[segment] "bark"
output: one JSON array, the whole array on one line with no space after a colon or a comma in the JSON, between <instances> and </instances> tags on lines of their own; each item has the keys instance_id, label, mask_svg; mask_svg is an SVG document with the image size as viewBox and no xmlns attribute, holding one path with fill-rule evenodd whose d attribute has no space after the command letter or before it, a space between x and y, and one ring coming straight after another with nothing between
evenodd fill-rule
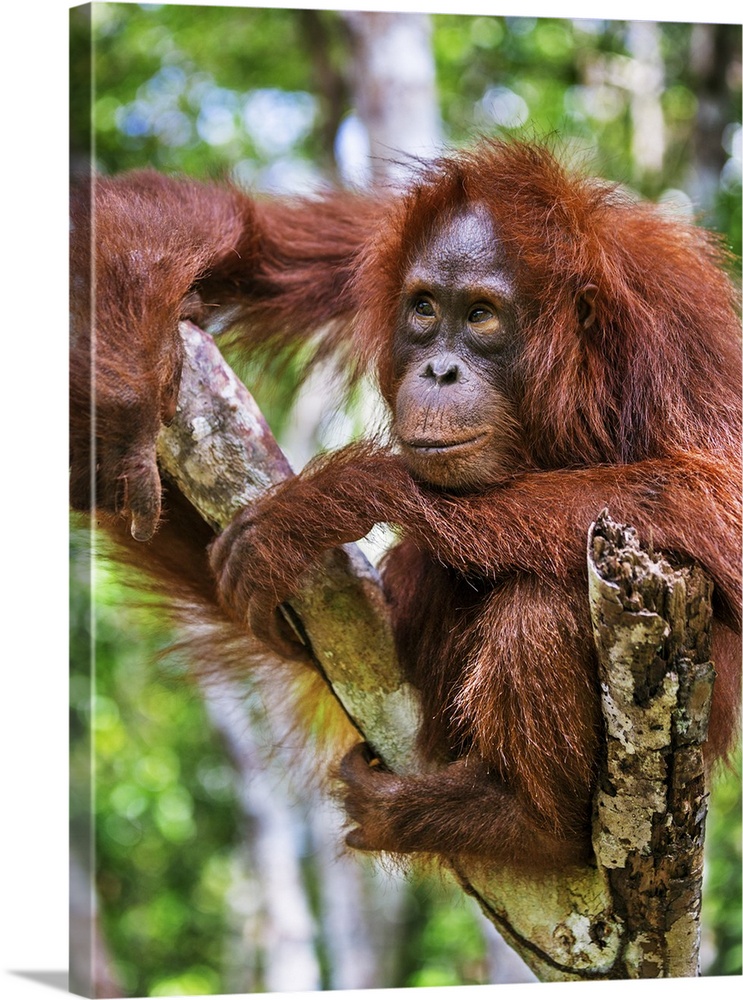
<instances>
[{"instance_id":1,"label":"bark","mask_svg":"<svg viewBox=\"0 0 743 1000\"><path fill-rule=\"evenodd\" d=\"M699 745L704 739L714 670L709 663L710 587L698 568L677 569L639 550L631 529L615 525L603 514L591 529L588 548L589 594L599 657L607 733L607 755L596 803L594 843L598 863L537 879L504 870L476 873L454 863L455 875L507 941L541 980L580 980L691 975L697 974L701 867L706 795ZM330 555L291 603L289 618L310 642L319 668L361 735L393 770L412 771L421 766L414 753L419 709L414 690L402 680L394 656L389 618L375 572L353 545ZM176 480L208 522L218 528L265 486L288 475L288 467L250 396L225 365L210 338L189 323L181 326L188 354L176 418L161 434L159 453L164 472Z\"/></svg>"},{"instance_id":2,"label":"bark","mask_svg":"<svg viewBox=\"0 0 743 1000\"><path fill-rule=\"evenodd\" d=\"M597 800L598 818L594 831L594 847L599 864L607 871L616 909L625 924L620 961L628 975L674 977L698 974L702 870L707 798L704 764L700 745L706 738L715 671L711 663L711 583L696 565L674 569L661 557L640 551L632 529L615 526L604 513L595 527L589 552L589 590L600 668L607 739L606 761Z\"/></svg>"},{"instance_id":3,"label":"bark","mask_svg":"<svg viewBox=\"0 0 743 1000\"><path fill-rule=\"evenodd\" d=\"M286 609L287 616L303 637L308 635L317 665L359 732L372 734L370 741L388 766L403 773L416 770L415 739L420 711L413 688L402 680L396 666L390 620L376 571L355 545L329 552L324 563ZM290 468L250 394L224 362L213 340L191 323L180 324L188 356L175 421L162 430L157 447L161 465L212 527L222 529L241 508L256 499L262 491L292 474Z\"/></svg>"}]
</instances>

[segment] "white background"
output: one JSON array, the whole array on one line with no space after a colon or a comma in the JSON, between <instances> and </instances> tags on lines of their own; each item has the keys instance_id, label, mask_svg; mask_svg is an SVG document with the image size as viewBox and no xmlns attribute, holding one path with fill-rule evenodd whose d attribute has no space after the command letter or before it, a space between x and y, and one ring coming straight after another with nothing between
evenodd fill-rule
<instances>
[{"instance_id":1,"label":"white background","mask_svg":"<svg viewBox=\"0 0 743 1000\"><path fill-rule=\"evenodd\" d=\"M0 997L10 1000L59 996L67 966L67 808L66 357L67 0L11 0L2 10L2 134L8 137L1 150L3 210L0 244L2 252L2 313L0 479L2 542L0 725L2 776L0 783L0 826L2 870L0 881ZM740 0L708 0L703 5L644 0L493 0L489 3L453 2L351 3L273 0L274 6L398 8L445 12L741 22ZM544 996L621 997L626 996L627 984L609 984L497 987L499 998ZM728 989L734 980L708 980L704 985L676 982L632 984L646 996L682 998L699 990ZM473 1000L493 987L471 987L455 992ZM417 1000L443 991L410 990Z\"/></svg>"}]
</instances>

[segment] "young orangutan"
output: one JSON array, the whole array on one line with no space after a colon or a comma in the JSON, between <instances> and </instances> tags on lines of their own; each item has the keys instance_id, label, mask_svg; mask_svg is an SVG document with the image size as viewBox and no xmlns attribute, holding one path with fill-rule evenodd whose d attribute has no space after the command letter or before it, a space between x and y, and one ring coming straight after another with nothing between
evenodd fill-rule
<instances>
[{"instance_id":1,"label":"young orangutan","mask_svg":"<svg viewBox=\"0 0 743 1000\"><path fill-rule=\"evenodd\" d=\"M604 183L569 174L539 145L490 141L424 168L409 190L393 198L339 196L287 205L254 202L242 193L144 174L96 184L96 456L92 478L85 351L90 308L80 294L78 344L73 360L73 504L97 508L129 516L141 562L207 617L248 626L255 637L285 658L305 656L276 613L304 572L325 550L365 535L376 522L391 522L403 535L382 566L401 664L423 700L422 752L441 767L404 779L371 765L362 744L342 764L352 845L362 850L465 855L540 870L587 858L590 851L590 810L602 742L597 671L586 596L585 544L588 526L604 506L670 557L698 559L715 583L714 657L717 671L707 759L723 756L735 737L740 690L740 329L735 291L725 274L726 256L716 238ZM246 350L258 343L280 349L324 326L327 349L347 351L352 363L374 367L392 418L390 445L356 444L319 461L240 514L216 541L176 491L169 493L167 524L156 532L162 502L153 446L159 422L173 412L179 369L178 318L195 311L201 321L229 310L234 324L244 324ZM84 261L88 235L83 211L73 261Z\"/></svg>"}]
</instances>

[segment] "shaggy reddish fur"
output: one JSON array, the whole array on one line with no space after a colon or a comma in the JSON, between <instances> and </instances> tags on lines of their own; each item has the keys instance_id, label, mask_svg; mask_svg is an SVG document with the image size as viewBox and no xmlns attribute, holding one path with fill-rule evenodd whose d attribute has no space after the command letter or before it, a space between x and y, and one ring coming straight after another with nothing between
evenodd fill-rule
<instances>
[{"instance_id":1,"label":"shaggy reddish fur","mask_svg":"<svg viewBox=\"0 0 743 1000\"><path fill-rule=\"evenodd\" d=\"M354 304L347 290L357 249L381 213L382 204L345 194L333 198L260 205L236 188L213 186L144 171L110 179L102 178L74 193L71 259L72 346L70 372L72 503L75 508L130 511L143 539L153 534L160 514L160 493L153 446L161 421L172 417L177 396L182 351L177 326L179 319L228 321L239 332L241 322L250 332L250 348L276 353L291 344L308 340L319 326L324 330L319 352L344 351ZM90 418L95 396L95 426Z\"/></svg>"},{"instance_id":2,"label":"shaggy reddish fur","mask_svg":"<svg viewBox=\"0 0 743 1000\"><path fill-rule=\"evenodd\" d=\"M257 635L284 648L275 632L275 607L290 597L303 570L326 548L359 538L380 521L398 525L404 538L385 559L384 578L392 606L401 663L423 698L422 750L443 768L405 780L371 767L360 748L344 760L348 812L357 825L348 842L363 849L469 855L540 870L589 855L590 806L602 743L597 673L586 598L586 532L601 508L637 527L642 541L675 557L699 559L715 583L714 654L717 672L707 757L710 762L725 753L735 738L739 706L741 587L740 335L735 290L725 274L726 256L717 239L601 182L568 175L541 146L491 142L423 169L417 184L392 202L328 197L322 202L259 206L237 192L142 175L98 185L98 506L137 509L118 489L132 478L144 525L156 523L160 503L150 449L154 427L168 411L177 381L176 319L198 294L199 308L234 303L266 342L283 346L325 323L330 350L343 346L362 365L374 364L387 401L395 397L391 342L403 275L435 231L469 204L486 206L518 287L520 349L515 407L522 448L500 479L474 492L444 490L413 479L392 447L357 445L324 459L276 490L256 509L241 514L212 547L210 577L206 554L209 532L194 527L181 499L170 501L167 525L133 556L202 614L253 623ZM73 374L73 501L89 506L85 349ZM576 315L576 295L594 285L596 321L582 330ZM84 262L87 236L83 222L77 258ZM117 520L122 543L136 551ZM82 330L88 313L81 293Z\"/></svg>"}]
</instances>

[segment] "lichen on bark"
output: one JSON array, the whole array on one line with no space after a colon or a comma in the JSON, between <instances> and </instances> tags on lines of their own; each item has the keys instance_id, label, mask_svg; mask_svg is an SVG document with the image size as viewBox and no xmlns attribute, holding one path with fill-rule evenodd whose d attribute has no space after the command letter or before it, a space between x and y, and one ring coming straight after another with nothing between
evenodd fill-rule
<instances>
[{"instance_id":1,"label":"lichen on bark","mask_svg":"<svg viewBox=\"0 0 743 1000\"><path fill-rule=\"evenodd\" d=\"M589 593L599 665L606 733L606 757L598 791L594 846L598 863L607 871L615 909L626 924L618 969L628 976L647 977L694 975L698 973L699 919L707 792L701 745L706 738L714 677L711 661L711 582L697 565L672 566L660 555L643 552L631 527L616 525L603 512L594 527L589 542Z\"/></svg>"}]
</instances>

